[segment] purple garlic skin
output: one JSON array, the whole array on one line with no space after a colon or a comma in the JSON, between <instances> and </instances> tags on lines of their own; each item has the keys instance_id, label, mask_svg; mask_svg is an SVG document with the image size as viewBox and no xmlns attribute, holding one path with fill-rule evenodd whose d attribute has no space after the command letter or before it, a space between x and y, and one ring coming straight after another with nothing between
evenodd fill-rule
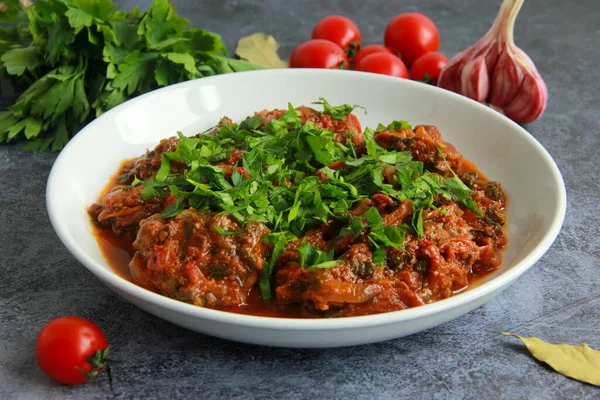
<instances>
[{"instance_id":1,"label":"purple garlic skin","mask_svg":"<svg viewBox=\"0 0 600 400\"><path fill-rule=\"evenodd\" d=\"M479 102L487 103L500 110L509 118L518 123L527 123L538 119L544 112L548 97L547 87L531 59L514 44L513 33L515 20L524 0L504 0L492 28L474 45L458 54L449 61L439 77L438 86L466 96Z\"/></svg>"}]
</instances>

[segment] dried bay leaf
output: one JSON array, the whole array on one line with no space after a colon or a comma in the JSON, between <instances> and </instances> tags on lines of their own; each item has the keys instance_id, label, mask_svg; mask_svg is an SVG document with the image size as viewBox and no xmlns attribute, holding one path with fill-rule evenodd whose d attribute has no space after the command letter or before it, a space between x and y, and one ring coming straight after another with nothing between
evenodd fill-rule
<instances>
[{"instance_id":1,"label":"dried bay leaf","mask_svg":"<svg viewBox=\"0 0 600 400\"><path fill-rule=\"evenodd\" d=\"M254 64L267 68L287 68L288 64L279 57L278 53L279 45L273 36L262 33L256 33L249 36L241 38L239 41L235 52L237 56Z\"/></svg>"},{"instance_id":2,"label":"dried bay leaf","mask_svg":"<svg viewBox=\"0 0 600 400\"><path fill-rule=\"evenodd\" d=\"M525 338L508 332L501 332L505 335L516 337L524 343L529 351L536 359L545 363L561 374L568 377L600 387L600 351L595 350L584 344L578 346L574 346L566 344L551 344L534 337Z\"/></svg>"}]
</instances>

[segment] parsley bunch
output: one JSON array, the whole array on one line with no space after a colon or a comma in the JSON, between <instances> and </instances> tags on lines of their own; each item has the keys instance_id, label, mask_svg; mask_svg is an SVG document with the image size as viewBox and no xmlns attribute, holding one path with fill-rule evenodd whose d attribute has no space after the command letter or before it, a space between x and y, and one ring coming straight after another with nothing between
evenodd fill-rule
<instances>
[{"instance_id":1,"label":"parsley bunch","mask_svg":"<svg viewBox=\"0 0 600 400\"><path fill-rule=\"evenodd\" d=\"M23 137L29 142L23 147L28 150L60 150L83 126L96 117L131 98L157 88L192 79L218 74L257 69L253 64L229 58L219 35L199 28L187 28L189 21L178 16L168 0L155 0L145 13L136 8L129 12L118 10L111 0L40 0L25 8L16 0L7 0L0 12L0 22L6 23L0 29L0 77L11 81L16 89L23 91L9 110L0 113L0 143Z\"/></svg>"},{"instance_id":2,"label":"parsley bunch","mask_svg":"<svg viewBox=\"0 0 600 400\"><path fill-rule=\"evenodd\" d=\"M481 213L471 196L473 192L455 175L449 179L425 170L422 162L413 160L411 153L382 148L374 139L374 130L367 128L363 133L366 145L366 153L357 152L350 140L343 144L333 140L334 132L317 127L312 121L301 122L298 112L290 103L286 112L266 124L259 116L250 117L239 123L217 125L216 134L189 137L179 134L179 143L176 151L162 153L161 165L155 178L142 181L134 179L133 186L142 185L142 195L146 201L158 196L175 196L175 200L162 213L163 218L173 217L187 207L231 215L242 223L256 220L264 223L274 232L262 239L272 245L271 257L266 264L260 281L263 299L271 298L270 280L275 263L289 242L303 236L307 229L334 219L343 223L340 235L351 232L356 238L368 228L368 239L373 252L373 263L383 265L387 247L402 248L406 231L410 231L419 237L423 236L423 209L436 208L435 199L440 197L459 202L477 214ZM397 201L411 200L414 209L412 224L385 225L382 215L375 207L370 207L362 217L353 216L348 212L359 202L377 193L384 193ZM301 266L310 270L334 267L338 262L333 257L333 251L326 252L316 249L304 241L298 250ZM345 105L333 107L321 98L325 113L336 119L343 119L356 106ZM233 167L230 179L218 163L230 159L233 151L244 152L240 162ZM380 125L377 130L411 128L406 121L395 121L387 126ZM384 168L395 166L394 184L386 183L383 177ZM187 166L183 173L171 173L171 164L174 160ZM344 167L336 171L328 167L335 162L343 162ZM238 172L237 167L243 167L247 177ZM224 230L219 234L232 234Z\"/></svg>"}]
</instances>

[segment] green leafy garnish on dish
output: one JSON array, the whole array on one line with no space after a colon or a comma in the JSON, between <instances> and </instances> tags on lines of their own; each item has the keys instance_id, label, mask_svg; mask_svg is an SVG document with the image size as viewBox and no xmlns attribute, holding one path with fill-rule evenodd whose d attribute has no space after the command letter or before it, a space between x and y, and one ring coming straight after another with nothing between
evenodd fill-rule
<instances>
[{"instance_id":1,"label":"green leafy garnish on dish","mask_svg":"<svg viewBox=\"0 0 600 400\"><path fill-rule=\"evenodd\" d=\"M334 132L309 121L301 123L300 114L291 104L280 116L267 122L256 115L237 123L220 124L215 128L214 133L189 137L179 134L179 141L176 151L162 153L162 161L155 178L144 181L134 180L133 185L143 185L142 195L146 201L158 196L175 196L174 200L161 215L166 218L175 216L185 208L190 207L200 211L209 210L231 215L242 224L257 220L267 225L274 232L262 239L273 246L271 256L261 276L262 297L267 299L271 297L269 281L275 263L287 243L301 236L309 228L332 219L341 219L350 223L341 233L351 232L356 236L369 227L368 239L373 249L373 263L383 265L386 247L402 249L406 232L411 232L419 237L423 236L423 209L436 208L435 201L439 197L456 200L479 216L480 210L470 196L473 192L454 173L449 179L425 170L423 162L415 160L410 152L383 148L374 141L374 131L368 128L363 132L366 151L359 154L350 140L343 144L334 140ZM386 224L376 207L370 207L361 219L348 213L359 203L378 193L384 194L399 202L411 201L412 224ZM304 242L299 249L300 265L311 270L334 267L333 251L324 252ZM324 106L324 113L333 119L345 117L357 107L349 104L333 107L322 97L319 103ZM223 167L214 164L231 157L236 152L243 153L228 178ZM174 162L185 165L183 176L169 173ZM411 129L405 121L394 121L386 129ZM393 181L389 180L388 168L394 168ZM234 234L219 228L219 233L224 235ZM245 175L239 172L242 167Z\"/></svg>"}]
</instances>

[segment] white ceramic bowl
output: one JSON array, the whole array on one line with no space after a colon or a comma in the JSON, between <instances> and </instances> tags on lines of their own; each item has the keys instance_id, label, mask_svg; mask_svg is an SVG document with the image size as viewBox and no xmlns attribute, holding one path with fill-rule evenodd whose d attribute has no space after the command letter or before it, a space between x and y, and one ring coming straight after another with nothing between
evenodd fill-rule
<instances>
[{"instance_id":1,"label":"white ceramic bowl","mask_svg":"<svg viewBox=\"0 0 600 400\"><path fill-rule=\"evenodd\" d=\"M562 177L550 155L530 134L513 122L485 106L450 92L412 81L371 74L345 71L292 69L249 72L205 78L172 86L143 95L108 112L88 125L67 145L54 164L47 186L47 207L52 224L62 242L79 261L110 288L137 306L161 318L196 331L228 339L255 344L292 347L329 347L362 344L406 336L441 324L468 312L498 294L536 262L549 248L560 230L566 209L566 195ZM189 135L201 132L215 124L224 114L237 121L261 109L285 108L289 101L295 106L307 105L323 96L332 104L352 103L365 106L369 113L356 112L364 127L403 118L413 124L432 124L489 178L501 182L508 196L508 245L502 266L480 286L440 302L411 309L375 315L334 319L284 319L241 315L197 307L150 292L118 276L106 263L93 236L86 209L98 196L123 159L139 156L148 148L153 148L160 139L174 135L177 130Z\"/></svg>"}]
</instances>

